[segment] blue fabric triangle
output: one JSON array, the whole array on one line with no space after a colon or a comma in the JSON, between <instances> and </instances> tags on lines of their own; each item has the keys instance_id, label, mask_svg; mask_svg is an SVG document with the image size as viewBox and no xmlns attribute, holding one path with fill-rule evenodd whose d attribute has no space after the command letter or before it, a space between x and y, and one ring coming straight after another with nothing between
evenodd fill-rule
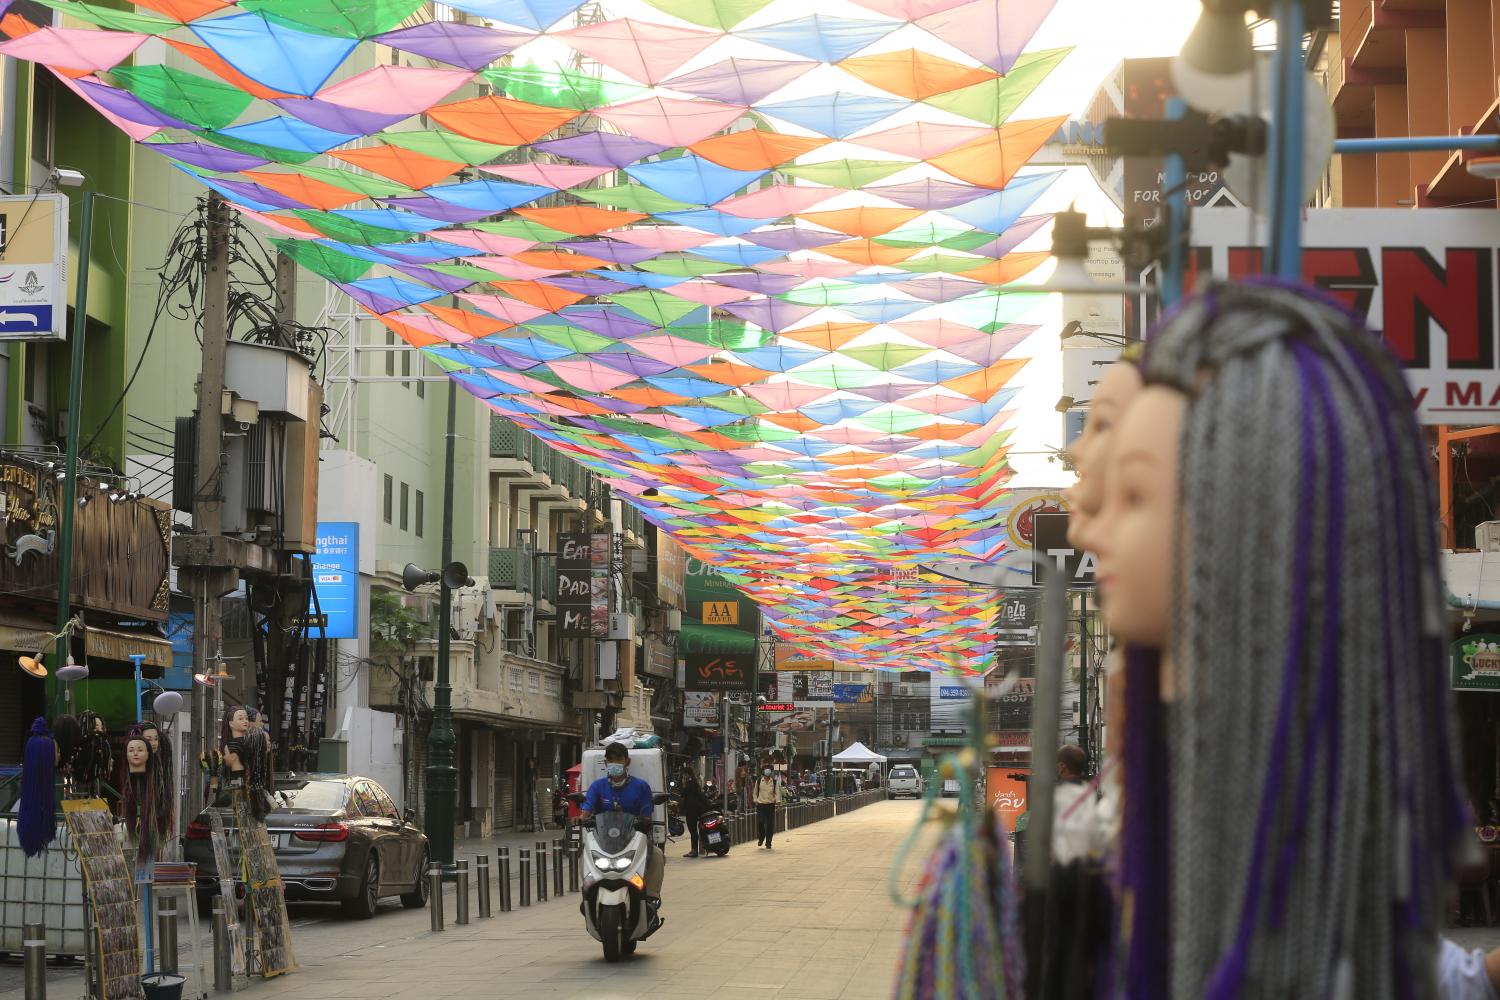
<instances>
[{"instance_id":1,"label":"blue fabric triangle","mask_svg":"<svg viewBox=\"0 0 1500 1000\"><path fill-rule=\"evenodd\" d=\"M691 204L710 205L746 188L769 171L743 171L725 167L695 155L689 154L677 158L637 164L626 168L626 174L660 194Z\"/></svg>"},{"instance_id":2,"label":"blue fabric triangle","mask_svg":"<svg viewBox=\"0 0 1500 1000\"><path fill-rule=\"evenodd\" d=\"M459 10L511 24L542 31L550 27L565 16L582 6L584 0L460 0L449 5Z\"/></svg>"},{"instance_id":3,"label":"blue fabric triangle","mask_svg":"<svg viewBox=\"0 0 1500 1000\"><path fill-rule=\"evenodd\" d=\"M218 130L216 134L275 148L310 153L321 153L354 140L359 136L329 131L317 127L290 116L278 115L270 118Z\"/></svg>"},{"instance_id":4,"label":"blue fabric triangle","mask_svg":"<svg viewBox=\"0 0 1500 1000\"><path fill-rule=\"evenodd\" d=\"M1016 176L1004 189L963 205L943 210L942 214L963 222L985 232L1001 234L1022 216L1039 196L1043 193L1063 174L1062 170Z\"/></svg>"},{"instance_id":5,"label":"blue fabric triangle","mask_svg":"<svg viewBox=\"0 0 1500 1000\"><path fill-rule=\"evenodd\" d=\"M232 66L250 78L279 91L306 96L315 94L359 43L359 39L339 38L300 31L283 22L270 20L261 13L245 13L195 22L188 26L200 39Z\"/></svg>"},{"instance_id":6,"label":"blue fabric triangle","mask_svg":"<svg viewBox=\"0 0 1500 1000\"><path fill-rule=\"evenodd\" d=\"M482 179L424 189L425 193L434 198L466 208L491 211L497 214L527 203L545 195L556 194L555 190L542 186Z\"/></svg>"},{"instance_id":7,"label":"blue fabric triangle","mask_svg":"<svg viewBox=\"0 0 1500 1000\"><path fill-rule=\"evenodd\" d=\"M712 209L695 210L664 213L655 216L659 219L700 231L727 237L735 237L775 221L771 218L745 219Z\"/></svg>"},{"instance_id":8,"label":"blue fabric triangle","mask_svg":"<svg viewBox=\"0 0 1500 1000\"><path fill-rule=\"evenodd\" d=\"M817 61L838 63L903 26L903 22L850 19L821 14L813 14L807 17L736 32L737 37L745 38Z\"/></svg>"},{"instance_id":9,"label":"blue fabric triangle","mask_svg":"<svg viewBox=\"0 0 1500 1000\"><path fill-rule=\"evenodd\" d=\"M756 110L832 138L842 139L877 123L911 105L909 101L836 91L835 92L767 105L758 105Z\"/></svg>"}]
</instances>

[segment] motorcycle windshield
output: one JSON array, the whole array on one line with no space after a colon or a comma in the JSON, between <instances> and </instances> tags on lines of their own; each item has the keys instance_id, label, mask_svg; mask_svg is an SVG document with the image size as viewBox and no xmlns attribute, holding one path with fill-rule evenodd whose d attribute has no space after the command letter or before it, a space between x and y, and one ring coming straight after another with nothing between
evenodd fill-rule
<instances>
[{"instance_id":1,"label":"motorcycle windshield","mask_svg":"<svg viewBox=\"0 0 1500 1000\"><path fill-rule=\"evenodd\" d=\"M639 817L623 811L603 812L595 816L594 837L599 850L604 853L616 855L624 852L635 834L634 824Z\"/></svg>"}]
</instances>

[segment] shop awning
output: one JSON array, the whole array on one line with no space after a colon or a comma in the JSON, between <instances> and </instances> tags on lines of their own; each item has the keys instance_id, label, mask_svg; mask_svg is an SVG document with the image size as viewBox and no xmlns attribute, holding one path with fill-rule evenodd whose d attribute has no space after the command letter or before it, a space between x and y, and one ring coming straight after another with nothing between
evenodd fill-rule
<instances>
[{"instance_id":1,"label":"shop awning","mask_svg":"<svg viewBox=\"0 0 1500 1000\"><path fill-rule=\"evenodd\" d=\"M51 654L54 641L54 632L51 624L40 619L23 616L0 616L0 649L22 653L33 653L39 651Z\"/></svg>"},{"instance_id":2,"label":"shop awning","mask_svg":"<svg viewBox=\"0 0 1500 1000\"><path fill-rule=\"evenodd\" d=\"M129 663L131 654L145 655L144 666L166 668L173 666L172 645L167 639L142 633L125 632L88 627L85 632L85 650L87 656Z\"/></svg>"}]
</instances>

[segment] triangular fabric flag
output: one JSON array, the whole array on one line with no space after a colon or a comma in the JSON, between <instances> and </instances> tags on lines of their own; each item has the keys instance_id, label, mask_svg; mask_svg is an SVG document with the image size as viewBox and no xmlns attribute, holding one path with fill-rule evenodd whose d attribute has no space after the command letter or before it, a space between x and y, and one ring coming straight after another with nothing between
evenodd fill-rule
<instances>
[{"instance_id":1,"label":"triangular fabric flag","mask_svg":"<svg viewBox=\"0 0 1500 1000\"><path fill-rule=\"evenodd\" d=\"M681 100L656 96L624 104L598 109L595 113L599 118L635 136L666 146L689 146L731 125L746 112L744 107L699 100Z\"/></svg>"},{"instance_id":2,"label":"triangular fabric flag","mask_svg":"<svg viewBox=\"0 0 1500 1000\"><path fill-rule=\"evenodd\" d=\"M163 65L147 65L119 67L109 75L130 92L161 112L187 121L200 128L217 129L231 124L247 109L253 98L237 88Z\"/></svg>"},{"instance_id":3,"label":"triangular fabric flag","mask_svg":"<svg viewBox=\"0 0 1500 1000\"><path fill-rule=\"evenodd\" d=\"M854 236L868 238L883 235L921 216L924 212L919 209L864 207L818 212L803 212L799 217L805 221Z\"/></svg>"},{"instance_id":4,"label":"triangular fabric flag","mask_svg":"<svg viewBox=\"0 0 1500 1000\"><path fill-rule=\"evenodd\" d=\"M120 32L70 28L43 27L38 30L0 44L0 55L78 71L97 72L110 69L131 55L150 35L134 32Z\"/></svg>"},{"instance_id":5,"label":"triangular fabric flag","mask_svg":"<svg viewBox=\"0 0 1500 1000\"><path fill-rule=\"evenodd\" d=\"M489 95L431 108L427 117L460 135L492 144L519 145L531 142L577 117L579 112L572 109L549 108Z\"/></svg>"},{"instance_id":6,"label":"triangular fabric flag","mask_svg":"<svg viewBox=\"0 0 1500 1000\"><path fill-rule=\"evenodd\" d=\"M485 68L505 54L536 37L533 33L509 32L474 24L453 21L433 20L374 36L369 40L409 53L475 71Z\"/></svg>"},{"instance_id":7,"label":"triangular fabric flag","mask_svg":"<svg viewBox=\"0 0 1500 1000\"><path fill-rule=\"evenodd\" d=\"M928 121L918 121L857 137L850 141L875 149L920 160L930 161L934 157L968 143L980 141L994 134L994 130L965 125L947 124Z\"/></svg>"},{"instance_id":8,"label":"triangular fabric flag","mask_svg":"<svg viewBox=\"0 0 1500 1000\"><path fill-rule=\"evenodd\" d=\"M376 146L329 152L329 156L415 189L423 188L446 179L465 165L461 162L446 160L393 146L381 144Z\"/></svg>"},{"instance_id":9,"label":"triangular fabric flag","mask_svg":"<svg viewBox=\"0 0 1500 1000\"><path fill-rule=\"evenodd\" d=\"M692 144L691 150L698 155L717 164L739 170L766 170L773 169L827 144L829 140L823 138L791 136L758 129L747 129L711 138Z\"/></svg>"},{"instance_id":10,"label":"triangular fabric flag","mask_svg":"<svg viewBox=\"0 0 1500 1000\"><path fill-rule=\"evenodd\" d=\"M861 189L912 167L910 163L899 161L883 160L840 159L811 164L806 164L783 167L781 172L800 179L850 190Z\"/></svg>"},{"instance_id":11,"label":"triangular fabric flag","mask_svg":"<svg viewBox=\"0 0 1500 1000\"><path fill-rule=\"evenodd\" d=\"M923 29L1000 73L1009 73L1027 44L1055 6L1057 0L976 0L921 17L915 21Z\"/></svg>"},{"instance_id":12,"label":"triangular fabric flag","mask_svg":"<svg viewBox=\"0 0 1500 1000\"><path fill-rule=\"evenodd\" d=\"M647 93L647 89L630 84L605 80L592 74L562 70L551 71L532 66L509 65L484 69L482 75L494 84L496 90L510 98L548 107L564 107L585 111L609 104L637 98Z\"/></svg>"},{"instance_id":13,"label":"triangular fabric flag","mask_svg":"<svg viewBox=\"0 0 1500 1000\"><path fill-rule=\"evenodd\" d=\"M786 60L761 60L733 57L689 73L671 77L662 82L662 86L697 97L733 104L752 105L763 101L769 96L817 67L818 63Z\"/></svg>"},{"instance_id":14,"label":"triangular fabric flag","mask_svg":"<svg viewBox=\"0 0 1500 1000\"><path fill-rule=\"evenodd\" d=\"M917 101L950 91L995 79L995 72L972 67L913 49L906 49L901 51L854 57L839 63L839 68L880 89Z\"/></svg>"},{"instance_id":15,"label":"triangular fabric flag","mask_svg":"<svg viewBox=\"0 0 1500 1000\"><path fill-rule=\"evenodd\" d=\"M744 171L728 168L695 155L690 154L671 159L638 164L625 169L626 174L657 192L698 205L713 204L747 187L766 173L765 169Z\"/></svg>"},{"instance_id":16,"label":"triangular fabric flag","mask_svg":"<svg viewBox=\"0 0 1500 1000\"><path fill-rule=\"evenodd\" d=\"M736 32L736 36L797 54L812 60L831 63L841 62L901 27L900 22L851 19L822 14L813 14L806 17Z\"/></svg>"},{"instance_id":17,"label":"triangular fabric flag","mask_svg":"<svg viewBox=\"0 0 1500 1000\"><path fill-rule=\"evenodd\" d=\"M233 67L259 83L293 94L308 96L315 94L358 44L356 39L332 37L301 31L279 20L273 21L261 13L247 12L190 24L189 29Z\"/></svg>"},{"instance_id":18,"label":"triangular fabric flag","mask_svg":"<svg viewBox=\"0 0 1500 1000\"><path fill-rule=\"evenodd\" d=\"M1052 118L1010 123L984 137L929 159L930 163L954 177L981 186L998 189L1006 186L1015 174L1056 132L1066 120L1066 115Z\"/></svg>"},{"instance_id":19,"label":"triangular fabric flag","mask_svg":"<svg viewBox=\"0 0 1500 1000\"><path fill-rule=\"evenodd\" d=\"M781 218L800 214L842 193L836 189L778 184L719 202L715 207L720 211L747 218Z\"/></svg>"},{"instance_id":20,"label":"triangular fabric flag","mask_svg":"<svg viewBox=\"0 0 1500 1000\"><path fill-rule=\"evenodd\" d=\"M317 99L356 109L409 116L423 112L472 79L474 74L461 70L380 65L320 90Z\"/></svg>"},{"instance_id":21,"label":"triangular fabric flag","mask_svg":"<svg viewBox=\"0 0 1500 1000\"><path fill-rule=\"evenodd\" d=\"M1004 232L1062 175L1064 171L1049 171L1017 176L1002 189L962 205L944 209L944 214L981 230L998 235Z\"/></svg>"},{"instance_id":22,"label":"triangular fabric flag","mask_svg":"<svg viewBox=\"0 0 1500 1000\"><path fill-rule=\"evenodd\" d=\"M791 123L831 138L844 139L889 117L911 105L908 101L836 91L778 103L757 105L756 111Z\"/></svg>"},{"instance_id":23,"label":"triangular fabric flag","mask_svg":"<svg viewBox=\"0 0 1500 1000\"><path fill-rule=\"evenodd\" d=\"M619 18L553 33L552 37L560 38L576 50L642 84L655 85L722 36L717 33L643 22L628 18Z\"/></svg>"},{"instance_id":24,"label":"triangular fabric flag","mask_svg":"<svg viewBox=\"0 0 1500 1000\"><path fill-rule=\"evenodd\" d=\"M302 25L317 33L358 39L393 29L424 4L426 0L321 0L317 3L309 3L304 0L237 0L240 9L261 13L278 21Z\"/></svg>"},{"instance_id":25,"label":"triangular fabric flag","mask_svg":"<svg viewBox=\"0 0 1500 1000\"><path fill-rule=\"evenodd\" d=\"M693 23L717 30L728 31L750 16L767 6L773 0L646 0L652 7Z\"/></svg>"},{"instance_id":26,"label":"triangular fabric flag","mask_svg":"<svg viewBox=\"0 0 1500 1000\"><path fill-rule=\"evenodd\" d=\"M489 18L540 32L549 28L581 6L584 0L460 0L449 5L456 9L485 18Z\"/></svg>"},{"instance_id":27,"label":"triangular fabric flag","mask_svg":"<svg viewBox=\"0 0 1500 1000\"><path fill-rule=\"evenodd\" d=\"M1043 52L1023 54L1006 75L927 98L926 104L992 126L1003 124L1072 50L1068 48L1057 48Z\"/></svg>"}]
</instances>

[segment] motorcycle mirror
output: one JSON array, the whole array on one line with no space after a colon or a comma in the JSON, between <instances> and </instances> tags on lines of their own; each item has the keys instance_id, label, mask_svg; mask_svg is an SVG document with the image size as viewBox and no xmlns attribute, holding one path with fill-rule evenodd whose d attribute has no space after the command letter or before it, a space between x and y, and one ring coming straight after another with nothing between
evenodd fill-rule
<instances>
[{"instance_id":1,"label":"motorcycle mirror","mask_svg":"<svg viewBox=\"0 0 1500 1000\"><path fill-rule=\"evenodd\" d=\"M657 805L663 804L668 801L669 797L666 793L655 793L653 796L653 803Z\"/></svg>"}]
</instances>

